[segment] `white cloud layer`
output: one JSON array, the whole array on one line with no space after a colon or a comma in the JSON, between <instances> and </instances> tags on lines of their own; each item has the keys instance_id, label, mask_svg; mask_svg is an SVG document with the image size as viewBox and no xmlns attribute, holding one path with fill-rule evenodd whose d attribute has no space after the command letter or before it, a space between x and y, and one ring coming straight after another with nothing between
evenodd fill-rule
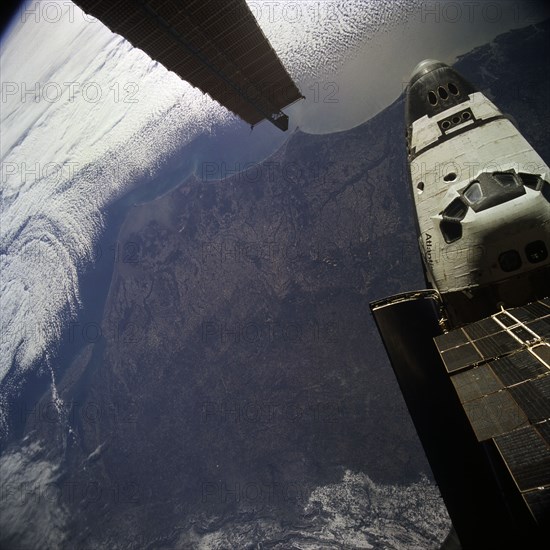
<instances>
[{"instance_id":1,"label":"white cloud layer","mask_svg":"<svg viewBox=\"0 0 550 550\"><path fill-rule=\"evenodd\" d=\"M316 488L311 494L296 525L288 524L282 525L265 514L257 513L258 519L251 522L246 515L242 519L226 520L218 530L206 533L193 531L183 533L176 546L180 548L194 547L201 550L246 547L253 541L260 541L268 547L276 549L299 548L306 550L332 549L423 550L439 548L451 528L451 522L436 486L423 476L418 482L405 485L387 485L374 482L366 474L347 470L340 482Z\"/></svg>"},{"instance_id":2,"label":"white cloud layer","mask_svg":"<svg viewBox=\"0 0 550 550\"><path fill-rule=\"evenodd\" d=\"M21 447L19 450L7 453L0 457L0 548L18 548L22 550L40 548L61 548L66 539L66 531L69 515L62 503L63 486L59 472L59 467L48 461L41 445L35 442Z\"/></svg>"}]
</instances>

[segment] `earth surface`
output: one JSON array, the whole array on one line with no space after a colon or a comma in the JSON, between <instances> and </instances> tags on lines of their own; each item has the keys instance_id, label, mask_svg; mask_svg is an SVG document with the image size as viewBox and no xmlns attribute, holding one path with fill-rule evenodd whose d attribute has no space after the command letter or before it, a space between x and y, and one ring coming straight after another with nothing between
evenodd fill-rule
<instances>
[{"instance_id":1,"label":"earth surface","mask_svg":"<svg viewBox=\"0 0 550 550\"><path fill-rule=\"evenodd\" d=\"M128 151L158 130L155 121L135 139L96 161L94 169L80 168L74 178L96 182L95 193L109 192L97 184L115 154L117 170L134 170L135 185L102 210L102 234L86 252L88 263L72 275L79 281L80 297L57 326L58 344L48 346L27 371L16 368L34 350L23 338L1 386L4 428L0 458L0 544L2 548L437 548L451 526L369 312L369 301L425 285L417 249L404 145L404 101L402 97L365 123L346 131L316 135L295 129L266 156L261 148L238 166L227 151L247 146L248 130L229 124L173 150L154 171L136 169ZM459 58L455 67L511 116L547 163L550 159L548 50L549 22L507 33ZM60 220L44 219L39 241L55 241ZM49 249L36 245L30 252L36 269L50 260ZM2 253L27 229L6 230ZM77 250L79 227L75 226L63 248ZM53 290L54 274L44 278L43 291ZM55 249L57 270L67 269L59 250ZM49 338L36 328L34 345ZM17 193L7 192L8 204L17 200Z\"/></svg>"}]
</instances>

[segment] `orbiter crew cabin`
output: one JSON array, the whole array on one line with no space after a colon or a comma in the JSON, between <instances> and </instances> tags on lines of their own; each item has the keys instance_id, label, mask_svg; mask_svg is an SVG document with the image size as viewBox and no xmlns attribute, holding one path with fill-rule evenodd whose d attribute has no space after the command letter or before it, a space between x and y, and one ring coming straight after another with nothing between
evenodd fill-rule
<instances>
[{"instance_id":1,"label":"orbiter crew cabin","mask_svg":"<svg viewBox=\"0 0 550 550\"><path fill-rule=\"evenodd\" d=\"M407 141L412 189L417 217L420 245L428 282L441 293L445 294L451 309L461 309L461 304L471 307L472 296L490 310L499 302L509 306L537 298L550 273L550 169L510 120L485 96L448 65L434 60L424 60L413 71L407 94Z\"/></svg>"}]
</instances>

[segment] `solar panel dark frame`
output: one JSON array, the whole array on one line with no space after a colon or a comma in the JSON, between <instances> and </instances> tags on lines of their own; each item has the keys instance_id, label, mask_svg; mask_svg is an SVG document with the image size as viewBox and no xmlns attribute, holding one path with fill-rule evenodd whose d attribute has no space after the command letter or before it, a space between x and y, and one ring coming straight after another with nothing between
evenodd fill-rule
<instances>
[{"instance_id":1,"label":"solar panel dark frame","mask_svg":"<svg viewBox=\"0 0 550 550\"><path fill-rule=\"evenodd\" d=\"M497 447L534 517L539 521L550 521L550 368L550 347L543 344L532 346L533 339L550 337L550 299L510 310L511 316L503 312L495 316L508 328L505 329L492 318L487 318L435 338L435 342L473 429L480 443L491 439L498 443Z\"/></svg>"},{"instance_id":2,"label":"solar panel dark frame","mask_svg":"<svg viewBox=\"0 0 550 550\"><path fill-rule=\"evenodd\" d=\"M518 351L538 338L550 333L550 317L536 320L532 320L535 314L550 312L550 308L541 302L537 302L512 310L518 315L517 320L511 317L504 311L493 316L449 332L439 336L434 339L446 369L451 374L468 367L477 365L486 361L499 358ZM526 325L530 330L519 324L520 319L531 319L530 324ZM497 318L507 326L506 330L497 323L493 317ZM515 381L520 382L523 378Z\"/></svg>"}]
</instances>

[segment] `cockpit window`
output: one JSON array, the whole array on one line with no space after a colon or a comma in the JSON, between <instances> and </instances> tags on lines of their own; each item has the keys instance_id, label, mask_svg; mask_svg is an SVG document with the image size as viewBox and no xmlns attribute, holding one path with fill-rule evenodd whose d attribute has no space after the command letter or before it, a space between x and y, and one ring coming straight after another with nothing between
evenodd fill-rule
<instances>
[{"instance_id":1,"label":"cockpit window","mask_svg":"<svg viewBox=\"0 0 550 550\"><path fill-rule=\"evenodd\" d=\"M441 213L443 219L440 223L440 229L446 242L449 244L458 240L462 237L462 229L461 220L467 215L468 207L460 197L456 197Z\"/></svg>"},{"instance_id":2,"label":"cockpit window","mask_svg":"<svg viewBox=\"0 0 550 550\"><path fill-rule=\"evenodd\" d=\"M542 185L543 180L537 174L525 173L520 173L518 174L524 185L534 190L539 190Z\"/></svg>"},{"instance_id":3,"label":"cockpit window","mask_svg":"<svg viewBox=\"0 0 550 550\"><path fill-rule=\"evenodd\" d=\"M459 221L463 219L467 212L468 208L466 204L459 198L455 198L445 209L442 213L441 213L444 219L450 219Z\"/></svg>"},{"instance_id":4,"label":"cockpit window","mask_svg":"<svg viewBox=\"0 0 550 550\"><path fill-rule=\"evenodd\" d=\"M483 199L483 194L481 186L479 181L474 180L463 193L466 198L471 204L475 204L479 202L479 201Z\"/></svg>"},{"instance_id":5,"label":"cockpit window","mask_svg":"<svg viewBox=\"0 0 550 550\"><path fill-rule=\"evenodd\" d=\"M478 175L476 179L470 182L461 193L464 200L476 213L512 200L526 193L525 188L517 174L511 170L504 172L494 172L490 173L484 172Z\"/></svg>"},{"instance_id":6,"label":"cockpit window","mask_svg":"<svg viewBox=\"0 0 550 550\"><path fill-rule=\"evenodd\" d=\"M508 188L517 187L518 183L514 174L510 172L494 172L492 175L498 182L502 187Z\"/></svg>"}]
</instances>

